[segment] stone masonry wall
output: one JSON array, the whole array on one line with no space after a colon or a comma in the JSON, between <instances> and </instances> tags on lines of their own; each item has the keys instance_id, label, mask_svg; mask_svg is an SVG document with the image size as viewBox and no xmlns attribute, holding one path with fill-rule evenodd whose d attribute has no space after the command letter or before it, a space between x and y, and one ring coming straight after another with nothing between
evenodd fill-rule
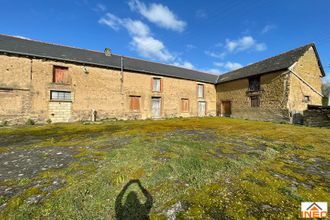
<instances>
[{"instance_id":1,"label":"stone masonry wall","mask_svg":"<svg viewBox=\"0 0 330 220\"><path fill-rule=\"evenodd\" d=\"M304 125L309 126L321 127L325 127L330 128L330 107L326 108L325 106L324 108L314 109L305 110L303 113L304 123Z\"/></svg>"},{"instance_id":2,"label":"stone masonry wall","mask_svg":"<svg viewBox=\"0 0 330 220\"><path fill-rule=\"evenodd\" d=\"M303 111L307 109L307 105L322 105L322 97L314 91L307 85L295 76L296 75L291 74L290 79L290 91L288 99L288 109L292 114L303 113ZM315 53L312 46L297 62L293 69L297 74L311 85L318 91L321 93L321 85L322 87L321 75L322 75L319 67ZM304 98L305 96L309 96L310 101L305 101Z\"/></svg>"},{"instance_id":3,"label":"stone masonry wall","mask_svg":"<svg viewBox=\"0 0 330 220\"><path fill-rule=\"evenodd\" d=\"M251 107L251 102L250 98L247 94L249 83L248 79L242 79L224 83L217 85L217 94L218 110L221 105L221 101L231 101L231 110L232 112L231 117L242 118L246 119L270 121L288 121L288 112L286 108L287 101L288 85L288 76L287 71L280 71L267 74L261 76L260 81L261 86L260 90L260 107Z\"/></svg>"},{"instance_id":4,"label":"stone masonry wall","mask_svg":"<svg viewBox=\"0 0 330 220\"><path fill-rule=\"evenodd\" d=\"M145 119L151 117L151 97L162 97L162 117L188 117L197 116L197 107L198 103L197 94L197 82L194 81L125 71L122 78L121 72L117 70L88 66L84 66L75 64L39 59L32 59L14 56L0 55L0 83L2 87L11 88L10 92L0 89L0 101L1 105L0 114L0 120L14 120L14 118L23 119L31 118L38 121L45 121L52 118L57 121L52 115L53 111L50 101L50 90L56 90L71 91L72 99L71 107L72 111L69 121L86 120L90 120L92 109L96 110L98 119L110 118L125 119ZM216 91L214 85L205 83L205 99L201 100L207 102L207 115L216 116ZM58 84L52 83L53 65L68 67L68 72L72 82L68 84ZM140 112L134 113L130 111L129 107L130 95L141 97L141 105ZM151 80L153 76L162 78L163 89L161 93L153 93L151 87ZM189 113L181 113L181 98L189 98Z\"/></svg>"}]
</instances>

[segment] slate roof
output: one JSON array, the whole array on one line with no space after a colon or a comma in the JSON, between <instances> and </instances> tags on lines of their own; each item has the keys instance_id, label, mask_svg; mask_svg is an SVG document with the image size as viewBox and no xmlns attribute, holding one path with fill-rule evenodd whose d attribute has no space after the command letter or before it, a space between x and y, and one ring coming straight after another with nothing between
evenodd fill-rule
<instances>
[{"instance_id":1,"label":"slate roof","mask_svg":"<svg viewBox=\"0 0 330 220\"><path fill-rule=\"evenodd\" d=\"M259 75L271 72L276 71L287 69L291 66L311 47L313 47L316 54L318 60L319 66L324 77L325 73L320 61L319 56L314 43L311 43L278 55L258 62L236 70L229 72L219 76L217 83L222 83L239 79L243 78L247 78L255 75Z\"/></svg>"},{"instance_id":2,"label":"slate roof","mask_svg":"<svg viewBox=\"0 0 330 220\"><path fill-rule=\"evenodd\" d=\"M78 63L85 65L90 65L103 67L119 69L121 68L121 56L113 54L109 57L102 52L88 50L70 47L52 44L9 36L0 34L0 53L12 54L31 57L42 58L61 61ZM209 83L215 83L218 77L217 75L210 74L202 72L164 64L137 59L123 56L124 70L131 71L135 71L150 74L173 77Z\"/></svg>"},{"instance_id":3,"label":"slate roof","mask_svg":"<svg viewBox=\"0 0 330 220\"><path fill-rule=\"evenodd\" d=\"M247 66L234 71L229 72L219 76L194 70L179 67L170 65L164 64L113 54L110 57L101 52L71 47L47 43L0 34L0 53L14 54L16 55L32 57L69 62L78 63L84 65L90 65L102 67L120 69L121 67L121 57L123 57L123 64L124 70L172 77L197 81L215 84L221 83L263 74L275 71L287 69L292 65L311 47L313 47L317 57L321 71L324 77L325 74L318 55L315 45L312 43L264 60Z\"/></svg>"}]
</instances>

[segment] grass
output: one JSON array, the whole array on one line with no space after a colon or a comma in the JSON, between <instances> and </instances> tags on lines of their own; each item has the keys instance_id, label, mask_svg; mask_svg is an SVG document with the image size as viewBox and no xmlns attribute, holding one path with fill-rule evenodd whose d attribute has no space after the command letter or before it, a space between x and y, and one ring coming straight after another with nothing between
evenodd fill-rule
<instances>
[{"instance_id":1,"label":"grass","mask_svg":"<svg viewBox=\"0 0 330 220\"><path fill-rule=\"evenodd\" d=\"M191 119L175 119L160 121L121 121L84 125L79 123L21 127L0 129L0 154L15 149L34 149L52 147L72 148L76 150L72 163L63 168L46 170L29 179L11 179L0 182L0 186L13 187L21 187L22 191L14 196L0 196L0 204L6 204L0 213L0 219L5 218L25 219L30 218L92 219L114 218L124 210L142 214L147 211L143 203L147 201L145 191L152 197L152 208L147 210L151 219L164 219L167 211L180 202L181 208L175 214L181 218L208 219L269 219L298 218L301 201L330 201L329 185L330 161L329 149L330 143L330 130L326 129L223 118L193 118ZM64 184L47 194L40 186L51 186L55 178L64 180ZM43 198L39 203L31 204L26 202L29 197L41 194ZM126 184L127 190L123 195L122 208L118 210L119 204L118 198Z\"/></svg>"}]
</instances>

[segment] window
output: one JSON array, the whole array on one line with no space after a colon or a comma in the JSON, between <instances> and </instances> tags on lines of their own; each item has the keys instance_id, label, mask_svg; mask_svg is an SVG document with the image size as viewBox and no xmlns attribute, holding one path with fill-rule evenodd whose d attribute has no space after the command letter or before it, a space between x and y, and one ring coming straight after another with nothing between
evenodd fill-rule
<instances>
[{"instance_id":1,"label":"window","mask_svg":"<svg viewBox=\"0 0 330 220\"><path fill-rule=\"evenodd\" d=\"M162 87L161 82L161 78L152 78L152 91L155 92L161 92Z\"/></svg>"},{"instance_id":2,"label":"window","mask_svg":"<svg viewBox=\"0 0 330 220\"><path fill-rule=\"evenodd\" d=\"M310 102L310 96L304 96L303 102L307 102L305 103Z\"/></svg>"},{"instance_id":3,"label":"window","mask_svg":"<svg viewBox=\"0 0 330 220\"><path fill-rule=\"evenodd\" d=\"M204 85L202 84L198 84L197 87L198 98L204 98Z\"/></svg>"},{"instance_id":4,"label":"window","mask_svg":"<svg viewBox=\"0 0 330 220\"><path fill-rule=\"evenodd\" d=\"M251 107L259 107L260 105L260 97L258 96L252 96L250 97L251 101Z\"/></svg>"},{"instance_id":5,"label":"window","mask_svg":"<svg viewBox=\"0 0 330 220\"><path fill-rule=\"evenodd\" d=\"M66 67L54 66L53 69L53 83L65 84L69 84L70 82L67 71L68 71L68 68Z\"/></svg>"},{"instance_id":6,"label":"window","mask_svg":"<svg viewBox=\"0 0 330 220\"><path fill-rule=\"evenodd\" d=\"M50 98L51 100L60 101L71 101L71 92L69 91L51 91L50 94Z\"/></svg>"},{"instance_id":7,"label":"window","mask_svg":"<svg viewBox=\"0 0 330 220\"><path fill-rule=\"evenodd\" d=\"M139 112L140 110L140 96L130 96L130 110L133 112Z\"/></svg>"},{"instance_id":8,"label":"window","mask_svg":"<svg viewBox=\"0 0 330 220\"><path fill-rule=\"evenodd\" d=\"M256 77L254 78L250 78L249 81L249 91L255 92L253 91L259 91L260 89L260 77Z\"/></svg>"},{"instance_id":9,"label":"window","mask_svg":"<svg viewBox=\"0 0 330 220\"><path fill-rule=\"evenodd\" d=\"M187 99L183 98L182 100L181 98L181 111L184 112L189 112L189 99Z\"/></svg>"}]
</instances>

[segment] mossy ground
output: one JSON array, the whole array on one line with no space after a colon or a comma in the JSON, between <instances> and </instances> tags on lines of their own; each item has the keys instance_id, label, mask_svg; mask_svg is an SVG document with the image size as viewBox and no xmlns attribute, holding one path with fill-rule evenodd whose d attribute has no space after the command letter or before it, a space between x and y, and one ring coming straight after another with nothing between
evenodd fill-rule
<instances>
[{"instance_id":1,"label":"mossy ground","mask_svg":"<svg viewBox=\"0 0 330 220\"><path fill-rule=\"evenodd\" d=\"M134 179L139 179L145 189L152 195L153 203L149 214L152 219L163 219L166 211L180 201L184 206L175 214L181 218L208 219L296 219L299 214L301 201L323 201L330 202L330 156L329 152L330 140L330 129L325 129L222 118L193 118L191 119L175 119L160 121L123 121L84 125L80 123L8 128L0 130L0 153L21 149L35 149L55 147L71 148L75 151L72 161L69 165L61 168L48 169L30 178L16 178L0 181L0 186L21 189L12 196L0 195L0 218L26 219L31 218L92 219L116 218L116 199L125 184ZM129 186L128 191L135 191L138 198L143 204L145 197L137 185ZM26 202L30 197L39 195L43 198L35 203ZM51 184L56 180L64 180L56 188ZM43 190L52 186L52 190Z\"/></svg>"}]
</instances>

